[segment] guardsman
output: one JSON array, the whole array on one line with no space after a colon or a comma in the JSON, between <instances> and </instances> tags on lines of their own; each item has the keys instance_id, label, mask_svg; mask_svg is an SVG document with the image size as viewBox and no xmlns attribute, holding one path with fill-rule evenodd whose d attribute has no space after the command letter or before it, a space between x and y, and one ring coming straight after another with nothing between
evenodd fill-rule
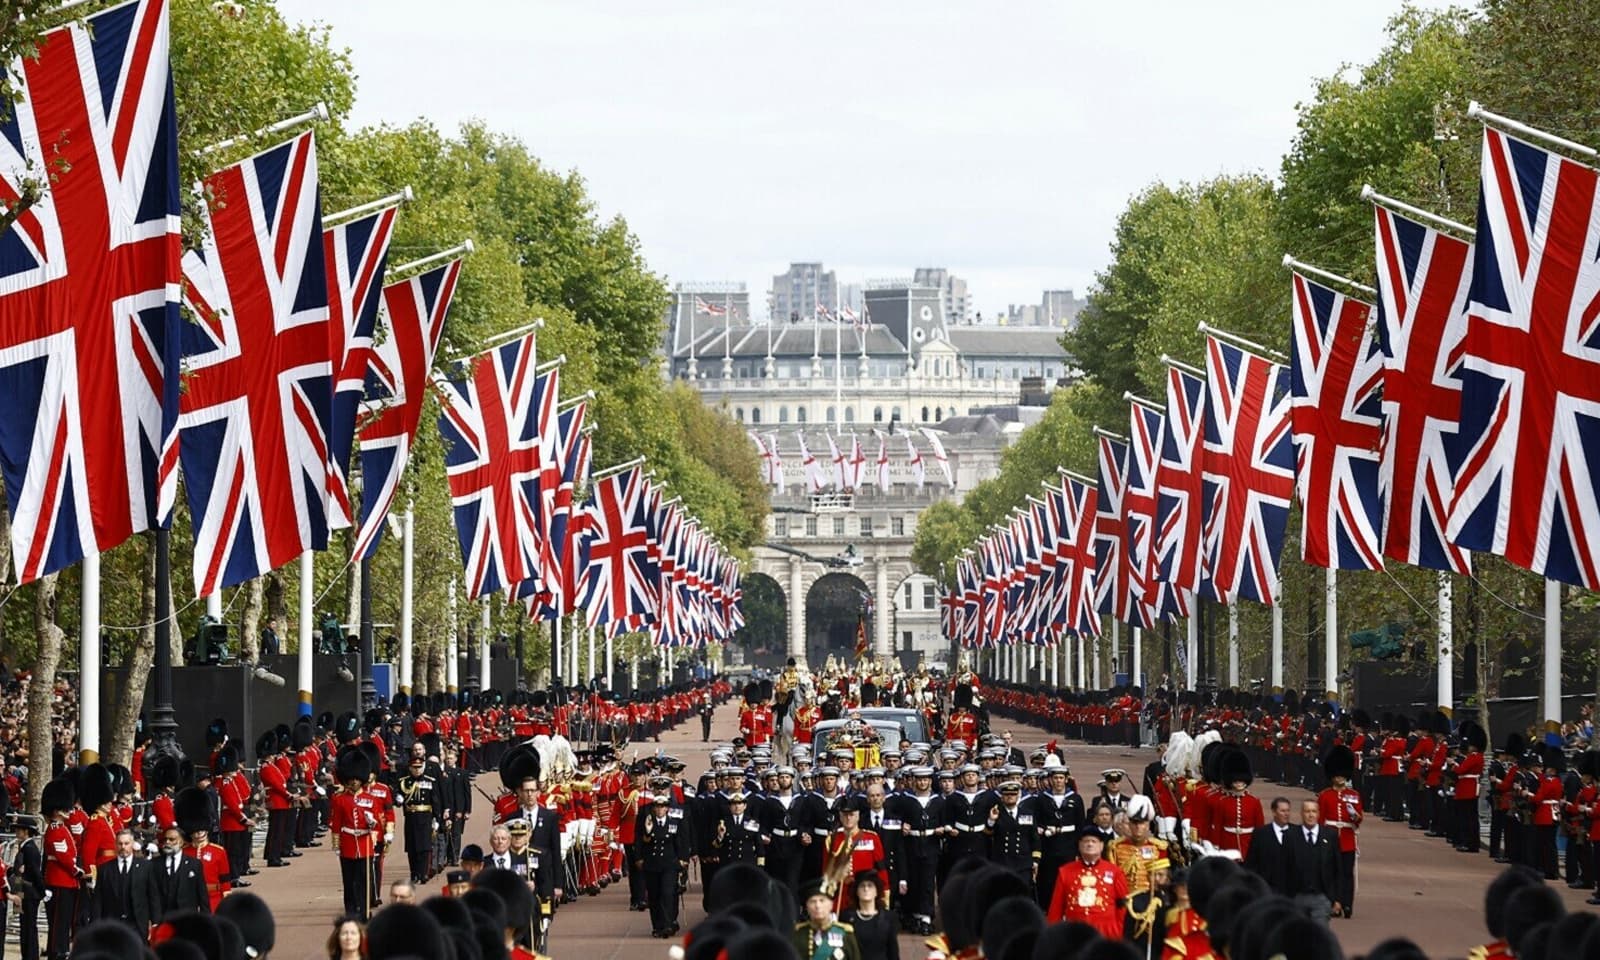
<instances>
[{"instance_id":1,"label":"guardsman","mask_svg":"<svg viewBox=\"0 0 1600 960\"><path fill-rule=\"evenodd\" d=\"M815 725L822 719L820 708L809 698L805 698L795 709L792 715L793 725L793 741L798 744L809 744L813 742Z\"/></svg>"},{"instance_id":2,"label":"guardsman","mask_svg":"<svg viewBox=\"0 0 1600 960\"><path fill-rule=\"evenodd\" d=\"M1512 732L1496 754L1488 769L1491 811L1489 846L1489 855L1497 863L1511 863L1514 844L1512 833L1514 822L1511 818L1511 791L1518 778L1517 762L1524 749L1523 736Z\"/></svg>"},{"instance_id":3,"label":"guardsman","mask_svg":"<svg viewBox=\"0 0 1600 960\"><path fill-rule=\"evenodd\" d=\"M1047 912L1047 922L1055 923L1067 920L1085 923L1093 927L1106 939L1120 939L1123 934L1123 907L1130 893L1126 877L1115 865L1101 858L1103 847L1102 837L1097 831L1085 830L1078 833L1078 857L1061 867L1056 882L1051 904Z\"/></svg>"},{"instance_id":4,"label":"guardsman","mask_svg":"<svg viewBox=\"0 0 1600 960\"><path fill-rule=\"evenodd\" d=\"M425 757L413 756L408 760L408 773L399 780L397 800L402 810L404 840L411 880L414 885L425 884L433 873L430 861L433 847L436 812L435 779L427 774Z\"/></svg>"},{"instance_id":5,"label":"guardsman","mask_svg":"<svg viewBox=\"0 0 1600 960\"><path fill-rule=\"evenodd\" d=\"M321 768L322 756L316 744L315 730L309 717L301 717L292 728L293 775L297 785L294 791L296 810L295 815L294 846L307 848L316 845L317 809L317 795L322 789L317 782L317 775Z\"/></svg>"},{"instance_id":6,"label":"guardsman","mask_svg":"<svg viewBox=\"0 0 1600 960\"><path fill-rule=\"evenodd\" d=\"M1153 801L1142 795L1135 795L1129 801L1127 808L1128 833L1111 841L1105 853L1106 858L1117 865L1127 879L1128 886L1133 893L1148 893L1154 888L1153 865L1168 858L1168 843L1151 835L1151 826L1155 811Z\"/></svg>"},{"instance_id":7,"label":"guardsman","mask_svg":"<svg viewBox=\"0 0 1600 960\"><path fill-rule=\"evenodd\" d=\"M174 801L179 826L188 841L183 854L200 862L210 905L210 912L215 913L224 896L231 890L230 880L231 874L226 853L220 845L210 842L209 833L211 811L209 798L200 788L190 787L180 792Z\"/></svg>"},{"instance_id":8,"label":"guardsman","mask_svg":"<svg viewBox=\"0 0 1600 960\"><path fill-rule=\"evenodd\" d=\"M41 800L41 812L48 822L43 841L43 878L47 898L47 953L49 960L65 960L71 949L77 921L76 904L83 871L79 861L77 842L66 822L77 801L69 781L55 779L45 785Z\"/></svg>"},{"instance_id":9,"label":"guardsman","mask_svg":"<svg viewBox=\"0 0 1600 960\"><path fill-rule=\"evenodd\" d=\"M801 890L806 919L796 925L792 935L792 945L799 960L862 960L862 953L851 926L835 920L834 903L837 892L819 877L808 882Z\"/></svg>"},{"instance_id":10,"label":"guardsman","mask_svg":"<svg viewBox=\"0 0 1600 960\"><path fill-rule=\"evenodd\" d=\"M79 844L80 858L88 885L92 886L102 865L117 858L115 832L110 812L114 797L112 776L109 770L101 764L94 764L82 769L79 779L79 804L89 817Z\"/></svg>"},{"instance_id":11,"label":"guardsman","mask_svg":"<svg viewBox=\"0 0 1600 960\"><path fill-rule=\"evenodd\" d=\"M680 887L680 874L686 871L691 854L689 831L683 820L667 816L671 798L666 793L658 793L652 799L650 810L641 815L637 831L639 856L634 865L644 875L653 937L664 939L674 935L680 930L678 919Z\"/></svg>"},{"instance_id":12,"label":"guardsman","mask_svg":"<svg viewBox=\"0 0 1600 960\"><path fill-rule=\"evenodd\" d=\"M381 834L377 837L372 862L372 879L373 908L382 904L378 893L384 888L382 883L384 863L389 846L393 843L396 817L393 788L380 776L383 767L381 739L369 738L358 743L357 747L365 753L372 771L366 788L363 792L363 801L369 804L381 820Z\"/></svg>"},{"instance_id":13,"label":"guardsman","mask_svg":"<svg viewBox=\"0 0 1600 960\"><path fill-rule=\"evenodd\" d=\"M1546 880L1555 880L1559 877L1556 850L1556 836L1561 819L1560 812L1564 799L1564 787L1562 779L1565 758L1560 748L1545 744L1541 779L1533 796L1533 831L1534 857L1532 865L1543 873Z\"/></svg>"},{"instance_id":14,"label":"guardsman","mask_svg":"<svg viewBox=\"0 0 1600 960\"><path fill-rule=\"evenodd\" d=\"M1460 726L1459 732L1466 745L1467 753L1455 766L1455 782L1452 795L1453 811L1450 821L1453 826L1457 849L1463 852L1479 853L1481 824L1478 810L1481 780L1485 769L1484 751L1487 746L1487 732L1475 722L1465 720Z\"/></svg>"},{"instance_id":15,"label":"guardsman","mask_svg":"<svg viewBox=\"0 0 1600 960\"><path fill-rule=\"evenodd\" d=\"M1364 816L1361 794L1350 784L1356 768L1355 753L1343 745L1334 745L1323 760L1324 775L1330 785L1317 796L1322 825L1335 831L1339 857L1338 896L1332 899L1343 906L1343 916L1349 917L1353 904L1358 843L1357 834Z\"/></svg>"},{"instance_id":16,"label":"guardsman","mask_svg":"<svg viewBox=\"0 0 1600 960\"><path fill-rule=\"evenodd\" d=\"M1021 805L1021 783L1014 779L1007 779L999 784L999 801L988 808L986 833L989 837L992 862L1019 875L1031 885L1035 882L1040 854L1037 844L1036 826L1031 808Z\"/></svg>"},{"instance_id":17,"label":"guardsman","mask_svg":"<svg viewBox=\"0 0 1600 960\"><path fill-rule=\"evenodd\" d=\"M379 814L370 802L363 804L364 791L370 776L370 764L365 754L357 746L346 744L335 756L335 777L341 788L329 801L329 829L335 838L334 852L339 856L345 914L365 919L372 896L372 873L370 864L381 825Z\"/></svg>"},{"instance_id":18,"label":"guardsman","mask_svg":"<svg viewBox=\"0 0 1600 960\"><path fill-rule=\"evenodd\" d=\"M867 806L864 797L854 796L841 805L838 812L839 828L825 840L822 877L833 886L837 880L836 911L840 912L855 905L855 885L848 881L864 870L878 874L881 908L888 909L890 899L887 859L882 838L876 833L861 827L861 819Z\"/></svg>"},{"instance_id":19,"label":"guardsman","mask_svg":"<svg viewBox=\"0 0 1600 960\"><path fill-rule=\"evenodd\" d=\"M264 854L268 867L284 867L284 835L293 814L293 801L288 789L288 779L276 761L278 753L278 739L275 732L269 731L262 734L257 743L258 775L265 797L268 814L268 825L264 846Z\"/></svg>"},{"instance_id":20,"label":"guardsman","mask_svg":"<svg viewBox=\"0 0 1600 960\"><path fill-rule=\"evenodd\" d=\"M1409 722L1402 716L1387 717L1382 725L1389 731L1380 748L1378 777L1385 821L1398 822L1405 820L1404 779L1404 760Z\"/></svg>"},{"instance_id":21,"label":"guardsman","mask_svg":"<svg viewBox=\"0 0 1600 960\"><path fill-rule=\"evenodd\" d=\"M235 879L255 873L249 866L249 850L255 822L247 813L252 790L239 769L239 759L236 745L228 743L213 754L213 777L220 804L219 817L220 840L229 854L230 865L235 873Z\"/></svg>"},{"instance_id":22,"label":"guardsman","mask_svg":"<svg viewBox=\"0 0 1600 960\"><path fill-rule=\"evenodd\" d=\"M1247 791L1254 778L1248 756L1235 748L1225 747L1218 761L1220 783L1227 789L1210 802L1213 842L1225 855L1241 860L1247 855L1252 832L1266 821L1260 800Z\"/></svg>"},{"instance_id":23,"label":"guardsman","mask_svg":"<svg viewBox=\"0 0 1600 960\"><path fill-rule=\"evenodd\" d=\"M947 742L959 742L969 750L975 747L979 734L979 722L974 710L974 695L970 685L958 682L953 691L953 708L945 727L944 738Z\"/></svg>"}]
</instances>

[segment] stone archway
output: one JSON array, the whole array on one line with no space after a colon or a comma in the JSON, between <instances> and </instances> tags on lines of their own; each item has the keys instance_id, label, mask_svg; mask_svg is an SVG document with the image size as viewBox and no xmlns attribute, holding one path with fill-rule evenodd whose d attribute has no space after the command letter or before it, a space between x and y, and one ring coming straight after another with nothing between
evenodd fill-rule
<instances>
[{"instance_id":1,"label":"stone archway","mask_svg":"<svg viewBox=\"0 0 1600 960\"><path fill-rule=\"evenodd\" d=\"M858 623L864 608L863 595L869 594L867 584L853 574L833 572L820 577L810 586L806 596L806 655L813 669L819 668L830 654L853 662Z\"/></svg>"},{"instance_id":2,"label":"stone archway","mask_svg":"<svg viewBox=\"0 0 1600 960\"><path fill-rule=\"evenodd\" d=\"M742 607L746 624L734 634L734 642L745 648L747 662L755 662L752 658L785 657L788 647L787 620L788 612L785 592L777 580L763 573L749 572L743 575L741 585L743 592Z\"/></svg>"}]
</instances>

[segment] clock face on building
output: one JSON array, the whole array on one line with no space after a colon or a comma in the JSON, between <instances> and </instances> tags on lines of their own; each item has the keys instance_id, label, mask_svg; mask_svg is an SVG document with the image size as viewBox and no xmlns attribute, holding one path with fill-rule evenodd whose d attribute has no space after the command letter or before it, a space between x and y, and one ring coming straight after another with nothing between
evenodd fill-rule
<instances>
[{"instance_id":1,"label":"clock face on building","mask_svg":"<svg viewBox=\"0 0 1600 960\"><path fill-rule=\"evenodd\" d=\"M923 322L932 322L933 318L933 311L930 305L922 305L919 310L919 319Z\"/></svg>"}]
</instances>

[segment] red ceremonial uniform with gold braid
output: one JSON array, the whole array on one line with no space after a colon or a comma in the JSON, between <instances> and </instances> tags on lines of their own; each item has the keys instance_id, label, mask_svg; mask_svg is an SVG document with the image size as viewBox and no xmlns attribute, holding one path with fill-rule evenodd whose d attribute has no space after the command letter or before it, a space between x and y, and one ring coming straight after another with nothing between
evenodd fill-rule
<instances>
[{"instance_id":1,"label":"red ceremonial uniform with gold braid","mask_svg":"<svg viewBox=\"0 0 1600 960\"><path fill-rule=\"evenodd\" d=\"M208 842L201 847L189 846L185 847L185 855L196 858L201 863L206 887L210 900L211 912L215 913L224 896L232 888L227 879L231 872L225 851L219 845Z\"/></svg>"}]
</instances>

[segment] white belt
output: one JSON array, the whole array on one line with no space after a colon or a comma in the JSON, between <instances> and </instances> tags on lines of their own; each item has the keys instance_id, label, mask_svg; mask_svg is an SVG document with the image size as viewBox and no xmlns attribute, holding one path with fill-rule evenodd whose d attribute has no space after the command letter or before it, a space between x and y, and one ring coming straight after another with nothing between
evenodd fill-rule
<instances>
[{"instance_id":1,"label":"white belt","mask_svg":"<svg viewBox=\"0 0 1600 960\"><path fill-rule=\"evenodd\" d=\"M908 836L922 838L934 836L938 833L937 829L931 829L927 830L907 830L906 833Z\"/></svg>"},{"instance_id":2,"label":"white belt","mask_svg":"<svg viewBox=\"0 0 1600 960\"><path fill-rule=\"evenodd\" d=\"M827 837L831 832L825 828L813 828L813 832L815 835Z\"/></svg>"},{"instance_id":3,"label":"white belt","mask_svg":"<svg viewBox=\"0 0 1600 960\"><path fill-rule=\"evenodd\" d=\"M976 832L984 829L984 826L980 825L972 825L961 823L952 824L957 830L965 832Z\"/></svg>"},{"instance_id":4,"label":"white belt","mask_svg":"<svg viewBox=\"0 0 1600 960\"><path fill-rule=\"evenodd\" d=\"M801 831L797 830L773 830L771 835L779 837L794 837Z\"/></svg>"},{"instance_id":5,"label":"white belt","mask_svg":"<svg viewBox=\"0 0 1600 960\"><path fill-rule=\"evenodd\" d=\"M1238 827L1225 827L1223 828L1226 832L1238 835L1244 835L1252 833L1254 828Z\"/></svg>"},{"instance_id":6,"label":"white belt","mask_svg":"<svg viewBox=\"0 0 1600 960\"><path fill-rule=\"evenodd\" d=\"M1344 829L1355 829L1355 824L1351 822L1337 821L1327 821L1325 825L1332 827Z\"/></svg>"},{"instance_id":7,"label":"white belt","mask_svg":"<svg viewBox=\"0 0 1600 960\"><path fill-rule=\"evenodd\" d=\"M1468 779L1475 780L1479 779L1479 774L1458 774L1458 780L1464 780Z\"/></svg>"}]
</instances>

